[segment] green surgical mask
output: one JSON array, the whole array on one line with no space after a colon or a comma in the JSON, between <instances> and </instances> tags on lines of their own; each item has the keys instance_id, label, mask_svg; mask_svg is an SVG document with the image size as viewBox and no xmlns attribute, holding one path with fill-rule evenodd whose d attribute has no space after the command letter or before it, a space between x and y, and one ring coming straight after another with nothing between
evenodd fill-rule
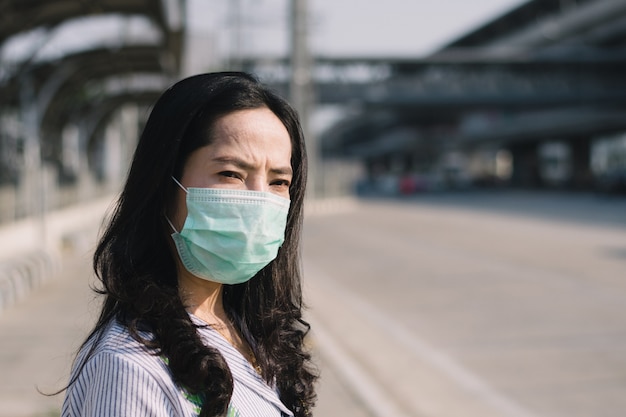
<instances>
[{"instance_id":1,"label":"green surgical mask","mask_svg":"<svg viewBox=\"0 0 626 417\"><path fill-rule=\"evenodd\" d=\"M194 275L207 280L227 284L238 284L248 281L259 271L276 258L278 250L283 243L290 200L265 192L242 190L199 188L185 188L175 178L174 181L186 192L187 216L182 229L179 233L167 219L175 232L172 236L182 263L187 270Z\"/></svg>"}]
</instances>

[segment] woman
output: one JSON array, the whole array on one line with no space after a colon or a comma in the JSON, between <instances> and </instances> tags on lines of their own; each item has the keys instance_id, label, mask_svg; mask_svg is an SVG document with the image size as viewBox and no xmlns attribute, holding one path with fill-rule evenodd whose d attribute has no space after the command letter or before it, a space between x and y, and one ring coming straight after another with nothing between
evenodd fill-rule
<instances>
[{"instance_id":1,"label":"woman","mask_svg":"<svg viewBox=\"0 0 626 417\"><path fill-rule=\"evenodd\" d=\"M77 355L61 415L66 416L310 416L315 397L313 385L316 377L303 342L310 326L301 317L302 304L299 263L299 245L306 176L306 157L303 137L296 114L287 103L244 73L214 73L185 78L166 91L155 105L140 138L125 187L94 254L94 264L105 298L99 320Z\"/></svg>"}]
</instances>

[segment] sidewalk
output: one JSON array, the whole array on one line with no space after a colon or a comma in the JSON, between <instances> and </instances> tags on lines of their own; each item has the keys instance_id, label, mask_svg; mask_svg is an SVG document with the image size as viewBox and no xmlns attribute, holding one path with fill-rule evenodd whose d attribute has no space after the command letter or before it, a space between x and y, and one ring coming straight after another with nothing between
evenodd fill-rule
<instances>
[{"instance_id":1,"label":"sidewalk","mask_svg":"<svg viewBox=\"0 0 626 417\"><path fill-rule=\"evenodd\" d=\"M65 257L61 271L44 285L16 304L10 307L0 315L0 333L2 340L0 347L0 367L2 371L0 381L0 417L34 417L58 415L63 396L43 396L37 390L47 393L58 391L67 381L69 370L73 356L87 332L97 309L88 285L90 275L88 257L82 256Z\"/></svg>"}]
</instances>

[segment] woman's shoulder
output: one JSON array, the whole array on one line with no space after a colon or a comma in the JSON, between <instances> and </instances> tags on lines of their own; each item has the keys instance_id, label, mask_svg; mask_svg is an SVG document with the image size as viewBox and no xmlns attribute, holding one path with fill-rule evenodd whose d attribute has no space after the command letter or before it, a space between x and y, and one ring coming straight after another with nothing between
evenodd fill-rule
<instances>
[{"instance_id":1,"label":"woman's shoulder","mask_svg":"<svg viewBox=\"0 0 626 417\"><path fill-rule=\"evenodd\" d=\"M77 358L79 363L84 361L87 366L91 364L95 365L104 362L126 363L129 366L144 368L148 368L159 372L167 369L158 355L151 351L142 343L133 337L127 327L122 324L117 320L113 320L102 329L100 333L93 336L82 348ZM147 332L140 332L138 336L150 340L151 334Z\"/></svg>"},{"instance_id":2,"label":"woman's shoulder","mask_svg":"<svg viewBox=\"0 0 626 417\"><path fill-rule=\"evenodd\" d=\"M190 415L191 406L187 404L179 389L171 377L163 359L149 350L141 343L133 338L127 328L118 322L112 322L107 325L81 349L73 368L71 378L63 408L62 416L78 416L87 414L100 416L109 415L152 415L156 416ZM150 334L141 334L146 338Z\"/></svg>"},{"instance_id":3,"label":"woman's shoulder","mask_svg":"<svg viewBox=\"0 0 626 417\"><path fill-rule=\"evenodd\" d=\"M126 381L135 385L139 380L143 385L172 393L178 391L164 359L154 351L149 350L145 345L133 337L126 326L117 321L112 321L103 328L100 333L92 337L81 349L77 357L72 370L72 376L87 384L100 384L113 379L122 383ZM151 338L150 333L142 332L140 337Z\"/></svg>"},{"instance_id":4,"label":"woman's shoulder","mask_svg":"<svg viewBox=\"0 0 626 417\"><path fill-rule=\"evenodd\" d=\"M113 320L101 329L100 333L91 338L85 347L91 347L95 342L97 345L93 353L95 354L124 352L125 353L133 353L146 350L139 341L132 337L128 328L117 320ZM146 338L150 338L150 333L144 332L139 335Z\"/></svg>"}]
</instances>

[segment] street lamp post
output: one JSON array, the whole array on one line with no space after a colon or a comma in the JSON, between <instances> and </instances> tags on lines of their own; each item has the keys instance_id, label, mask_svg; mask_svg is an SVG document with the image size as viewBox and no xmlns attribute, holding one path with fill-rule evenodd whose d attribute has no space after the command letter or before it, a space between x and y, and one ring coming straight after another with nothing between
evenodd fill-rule
<instances>
[{"instance_id":1,"label":"street lamp post","mask_svg":"<svg viewBox=\"0 0 626 417\"><path fill-rule=\"evenodd\" d=\"M313 103L312 94L312 60L308 45L308 13L306 0L290 0L290 47L291 63L290 94L291 102L299 114L303 130L307 143L307 149L309 166L308 193L308 198L316 198L318 193L316 180L319 175L317 144L316 139L312 133L310 125L310 115Z\"/></svg>"}]
</instances>

